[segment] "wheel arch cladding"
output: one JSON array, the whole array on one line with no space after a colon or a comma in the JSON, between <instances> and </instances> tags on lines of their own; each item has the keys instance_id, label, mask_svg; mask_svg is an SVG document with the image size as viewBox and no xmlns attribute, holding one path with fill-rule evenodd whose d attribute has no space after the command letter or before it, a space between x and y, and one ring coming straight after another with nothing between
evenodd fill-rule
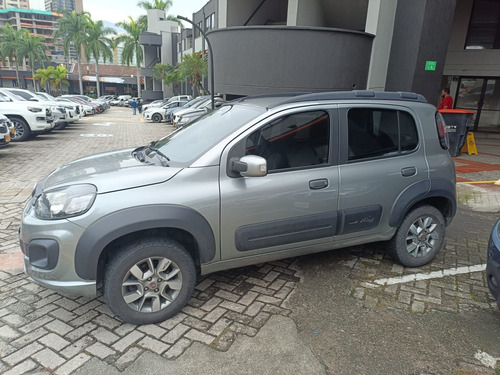
<instances>
[{"instance_id":1,"label":"wheel arch cladding","mask_svg":"<svg viewBox=\"0 0 500 375\"><path fill-rule=\"evenodd\" d=\"M190 233L197 242L199 250L199 258L201 263L207 263L215 257L215 238L210 225L204 217L196 211L187 207L172 205L149 205L145 206L127 208L110 214L101 218L88 227L80 238L77 245L74 259L76 272L79 277L86 280L96 280L99 258L105 247L113 241L128 234L149 229L164 228L172 228L184 230Z\"/></svg>"},{"instance_id":2,"label":"wheel arch cladding","mask_svg":"<svg viewBox=\"0 0 500 375\"><path fill-rule=\"evenodd\" d=\"M449 223L456 213L456 194L455 185L447 179L443 178L435 178L433 179L420 181L408 187L402 192L392 206L389 222L390 227L398 227L401 223L409 209L421 202L427 201L438 208L443 214L447 223ZM439 200L445 200L446 204L437 205L432 203L433 199L436 203Z\"/></svg>"}]
</instances>

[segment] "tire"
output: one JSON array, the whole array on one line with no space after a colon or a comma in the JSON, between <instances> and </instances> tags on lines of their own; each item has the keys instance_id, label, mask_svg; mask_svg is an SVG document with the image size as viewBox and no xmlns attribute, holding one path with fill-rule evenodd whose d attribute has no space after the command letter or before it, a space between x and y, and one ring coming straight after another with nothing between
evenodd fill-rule
<instances>
[{"instance_id":1,"label":"tire","mask_svg":"<svg viewBox=\"0 0 500 375\"><path fill-rule=\"evenodd\" d=\"M158 113L156 113L152 115L152 121L156 123L158 123L162 121L162 116Z\"/></svg>"},{"instance_id":2,"label":"tire","mask_svg":"<svg viewBox=\"0 0 500 375\"><path fill-rule=\"evenodd\" d=\"M441 212L433 206L425 205L416 208L408 213L402 222L396 233L390 242L390 253L393 258L404 266L409 267L420 267L430 262L439 252L444 242L445 233L446 227L444 218Z\"/></svg>"},{"instance_id":3,"label":"tire","mask_svg":"<svg viewBox=\"0 0 500 375\"><path fill-rule=\"evenodd\" d=\"M25 120L19 117L9 117L12 122L15 128L15 132L12 138L12 141L17 142L25 141L29 139L32 135L32 133L31 129Z\"/></svg>"},{"instance_id":4,"label":"tire","mask_svg":"<svg viewBox=\"0 0 500 375\"><path fill-rule=\"evenodd\" d=\"M110 260L105 271L103 292L105 300L112 312L122 321L137 325L158 323L171 317L181 310L188 302L193 292L196 280L196 272L193 259L181 245L173 240L161 238L148 238L126 245Z\"/></svg>"}]
</instances>

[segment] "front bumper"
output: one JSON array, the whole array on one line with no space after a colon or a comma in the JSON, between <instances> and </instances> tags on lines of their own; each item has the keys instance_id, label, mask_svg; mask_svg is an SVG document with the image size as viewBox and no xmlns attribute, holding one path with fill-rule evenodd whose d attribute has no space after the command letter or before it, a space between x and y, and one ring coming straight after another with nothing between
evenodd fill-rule
<instances>
[{"instance_id":1,"label":"front bumper","mask_svg":"<svg viewBox=\"0 0 500 375\"><path fill-rule=\"evenodd\" d=\"M499 233L500 219L494 226L491 233L488 246L488 257L487 261L486 274L488 286L490 291L497 302L498 307L500 308L500 237Z\"/></svg>"},{"instance_id":2,"label":"front bumper","mask_svg":"<svg viewBox=\"0 0 500 375\"><path fill-rule=\"evenodd\" d=\"M34 216L32 202L30 201L25 208L23 213L19 232L21 249L24 255L25 271L31 278L42 286L68 294L82 295L93 297L97 294L96 280L83 280L76 274L74 260L77 242L85 229L67 220L40 220Z\"/></svg>"}]
</instances>

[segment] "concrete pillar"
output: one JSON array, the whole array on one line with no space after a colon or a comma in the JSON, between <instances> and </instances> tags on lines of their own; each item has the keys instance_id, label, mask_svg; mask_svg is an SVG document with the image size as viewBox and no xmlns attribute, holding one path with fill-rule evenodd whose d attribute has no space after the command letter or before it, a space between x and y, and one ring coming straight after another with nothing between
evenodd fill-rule
<instances>
[{"instance_id":1,"label":"concrete pillar","mask_svg":"<svg viewBox=\"0 0 500 375\"><path fill-rule=\"evenodd\" d=\"M394 26L397 4L397 0L370 0L368 6L366 25L365 32L375 35L372 49L367 86L367 90L384 91L387 77L387 73L392 42Z\"/></svg>"},{"instance_id":2,"label":"concrete pillar","mask_svg":"<svg viewBox=\"0 0 500 375\"><path fill-rule=\"evenodd\" d=\"M439 92L454 13L456 0L398 0L397 4L391 49L385 89L389 91L412 91L424 95L429 102L434 102ZM435 61L435 70L426 70L426 61Z\"/></svg>"}]
</instances>

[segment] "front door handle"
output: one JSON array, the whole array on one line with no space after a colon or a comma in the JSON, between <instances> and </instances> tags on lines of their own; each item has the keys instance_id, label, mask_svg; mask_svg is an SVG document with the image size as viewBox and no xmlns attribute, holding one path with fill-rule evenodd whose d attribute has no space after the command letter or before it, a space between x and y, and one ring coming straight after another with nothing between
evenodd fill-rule
<instances>
[{"instance_id":1,"label":"front door handle","mask_svg":"<svg viewBox=\"0 0 500 375\"><path fill-rule=\"evenodd\" d=\"M417 171L416 167L412 166L413 167L408 167L401 169L401 173L403 177L408 177L416 175Z\"/></svg>"},{"instance_id":2,"label":"front door handle","mask_svg":"<svg viewBox=\"0 0 500 375\"><path fill-rule=\"evenodd\" d=\"M316 180L311 180L309 183L309 185L310 189L315 190L323 189L327 187L328 187L329 184L328 179L318 179Z\"/></svg>"}]
</instances>

